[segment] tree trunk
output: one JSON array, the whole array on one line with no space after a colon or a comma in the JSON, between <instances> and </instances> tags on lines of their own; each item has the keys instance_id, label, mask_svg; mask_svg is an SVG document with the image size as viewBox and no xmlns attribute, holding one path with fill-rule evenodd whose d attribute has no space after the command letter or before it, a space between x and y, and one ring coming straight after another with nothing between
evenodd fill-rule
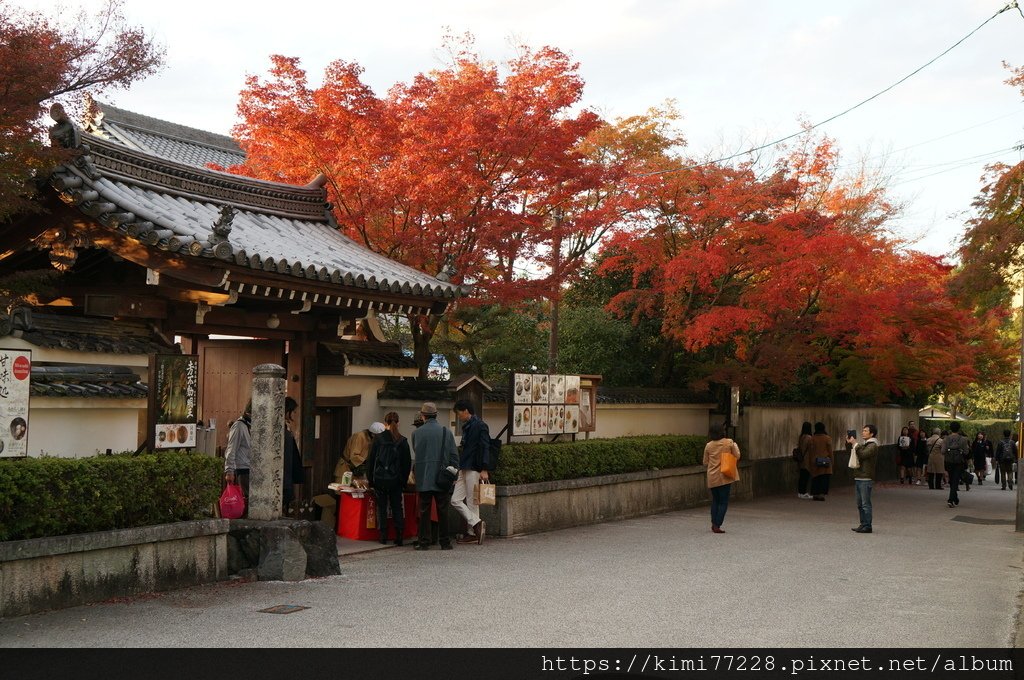
<instances>
[{"instance_id":1,"label":"tree trunk","mask_svg":"<svg viewBox=\"0 0 1024 680\"><path fill-rule=\"evenodd\" d=\"M441 318L435 315L424 316L420 315L409 317L410 327L413 343L413 357L418 369L418 377L423 380L429 377L428 372L432 357L430 349L430 344Z\"/></svg>"},{"instance_id":2,"label":"tree trunk","mask_svg":"<svg viewBox=\"0 0 1024 680\"><path fill-rule=\"evenodd\" d=\"M560 300L556 298L551 300L550 305L550 321L549 344L548 367L548 372L553 374L558 372L559 334L559 318Z\"/></svg>"}]
</instances>

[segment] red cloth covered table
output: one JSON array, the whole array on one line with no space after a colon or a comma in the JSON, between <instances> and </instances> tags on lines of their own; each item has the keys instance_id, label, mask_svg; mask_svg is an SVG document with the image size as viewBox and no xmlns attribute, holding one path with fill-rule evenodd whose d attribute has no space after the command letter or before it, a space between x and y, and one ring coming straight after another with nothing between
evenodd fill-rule
<instances>
[{"instance_id":1,"label":"red cloth covered table","mask_svg":"<svg viewBox=\"0 0 1024 680\"><path fill-rule=\"evenodd\" d=\"M367 491L359 498L350 493L339 493L336 534L345 538L360 540L379 540L380 532L377 526L376 508L377 500L373 491ZM403 538L412 538L418 534L417 497L416 493L403 493L403 503L405 518ZM389 517L387 538L394 540L395 530L391 519Z\"/></svg>"}]
</instances>

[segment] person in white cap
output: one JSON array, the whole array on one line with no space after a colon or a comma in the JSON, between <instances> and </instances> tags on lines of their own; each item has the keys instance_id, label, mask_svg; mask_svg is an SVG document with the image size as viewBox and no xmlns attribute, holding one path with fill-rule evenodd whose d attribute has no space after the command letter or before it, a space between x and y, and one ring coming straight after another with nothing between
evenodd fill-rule
<instances>
[{"instance_id":1,"label":"person in white cap","mask_svg":"<svg viewBox=\"0 0 1024 680\"><path fill-rule=\"evenodd\" d=\"M371 444L374 437L384 432L386 428L382 422L373 422L368 428L355 433L349 438L334 471L334 481L340 483L345 472L351 471L354 478L366 479L365 463L369 455Z\"/></svg>"}]
</instances>

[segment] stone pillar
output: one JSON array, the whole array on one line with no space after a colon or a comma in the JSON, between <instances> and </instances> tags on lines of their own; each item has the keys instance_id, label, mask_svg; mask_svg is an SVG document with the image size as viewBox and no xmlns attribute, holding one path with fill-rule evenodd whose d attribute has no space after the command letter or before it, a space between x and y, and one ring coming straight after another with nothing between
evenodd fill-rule
<instances>
[{"instance_id":1,"label":"stone pillar","mask_svg":"<svg viewBox=\"0 0 1024 680\"><path fill-rule=\"evenodd\" d=\"M248 518L254 520L274 520L281 517L283 478L284 414L284 402L286 391L285 369L277 364L264 364L253 368L251 441L252 441L249 506Z\"/></svg>"}]
</instances>

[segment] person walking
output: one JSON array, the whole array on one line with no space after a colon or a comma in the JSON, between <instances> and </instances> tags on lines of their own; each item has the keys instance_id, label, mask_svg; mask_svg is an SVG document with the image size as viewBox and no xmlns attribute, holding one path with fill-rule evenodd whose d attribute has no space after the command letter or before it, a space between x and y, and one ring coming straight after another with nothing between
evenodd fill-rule
<instances>
[{"instance_id":1,"label":"person walking","mask_svg":"<svg viewBox=\"0 0 1024 680\"><path fill-rule=\"evenodd\" d=\"M437 479L442 469L449 468L456 470L459 463L454 437L449 429L437 422L438 410L433 402L425 402L419 411L425 422L412 433L412 446L416 452L415 469L416 488L419 495L419 523L416 550L428 550L431 544L431 503L435 503L438 517L438 541L442 550L451 550L452 546L449 534L448 515L451 498L450 490L439 485Z\"/></svg>"},{"instance_id":2,"label":"person walking","mask_svg":"<svg viewBox=\"0 0 1024 680\"><path fill-rule=\"evenodd\" d=\"M854 470L855 494L859 514L860 524L851 530L857 533L873 533L872 514L872 490L879 447L877 437L877 427L873 424L865 424L860 432L864 443L858 444L855 437L848 433L847 442L853 447L851 455L856 454L859 463Z\"/></svg>"},{"instance_id":3,"label":"person walking","mask_svg":"<svg viewBox=\"0 0 1024 680\"><path fill-rule=\"evenodd\" d=\"M833 440L827 433L824 423L816 421L810 449L811 467L811 494L814 501L825 501L829 491L831 477L833 473L833 462L834 453Z\"/></svg>"},{"instance_id":4,"label":"person walking","mask_svg":"<svg viewBox=\"0 0 1024 680\"><path fill-rule=\"evenodd\" d=\"M936 427L932 431L931 436L927 438L926 443L928 449L927 468L928 483L929 489L942 490L945 471L942 449L942 438L940 433L940 429Z\"/></svg>"},{"instance_id":5,"label":"person walking","mask_svg":"<svg viewBox=\"0 0 1024 680\"><path fill-rule=\"evenodd\" d=\"M711 531L718 534L725 533L722 527L728 506L729 497L732 483L738 480L738 473L735 479L726 478L721 472L722 457L727 453L733 455L738 461L741 455L738 445L732 440L726 437L724 425L716 424L710 427L709 436L710 441L706 444L703 457L703 463L707 469L707 484L711 494Z\"/></svg>"},{"instance_id":6,"label":"person walking","mask_svg":"<svg viewBox=\"0 0 1024 680\"><path fill-rule=\"evenodd\" d=\"M293 432L295 415L298 408L298 402L288 395L285 399L285 426L283 472L283 484L282 495L283 513L287 515L290 506L295 498L295 486L303 484L305 475L301 454Z\"/></svg>"},{"instance_id":7,"label":"person walking","mask_svg":"<svg viewBox=\"0 0 1024 680\"><path fill-rule=\"evenodd\" d=\"M958 486L963 475L967 458L970 454L970 442L960 434L960 423L954 421L949 426L950 434L943 439L942 450L945 469L948 475L949 496L947 504L950 509L959 506Z\"/></svg>"},{"instance_id":8,"label":"person walking","mask_svg":"<svg viewBox=\"0 0 1024 680\"><path fill-rule=\"evenodd\" d=\"M245 500L245 508L242 517L248 517L249 503L251 452L251 417L252 403L251 398L247 403L241 416L230 425L224 463L225 481L229 484L238 482Z\"/></svg>"},{"instance_id":9,"label":"person walking","mask_svg":"<svg viewBox=\"0 0 1024 680\"><path fill-rule=\"evenodd\" d=\"M803 499L810 499L813 497L808 492L809 484L811 476L811 452L812 426L810 422L804 422L801 427L801 432L799 436L797 446L794 450L794 458L798 465L798 498Z\"/></svg>"},{"instance_id":10,"label":"person walking","mask_svg":"<svg viewBox=\"0 0 1024 680\"><path fill-rule=\"evenodd\" d=\"M914 463L914 454L913 441L910 435L909 427L903 427L900 435L897 440L899 475L899 481L902 485L905 480L908 484L912 483L912 474Z\"/></svg>"},{"instance_id":11,"label":"person walking","mask_svg":"<svg viewBox=\"0 0 1024 680\"><path fill-rule=\"evenodd\" d=\"M929 452L928 438L922 428L917 434L915 449L914 471L915 485L921 485L926 482L926 470L928 462Z\"/></svg>"},{"instance_id":12,"label":"person walking","mask_svg":"<svg viewBox=\"0 0 1024 680\"><path fill-rule=\"evenodd\" d=\"M387 517L389 507L395 532L395 546L402 546L404 541L405 519L403 494L411 469L411 454L408 440L399 433L399 415L393 411L386 414L384 422L386 429L382 434L374 437L367 462L368 481L376 496L378 525L381 545L387 543L388 526Z\"/></svg>"},{"instance_id":13,"label":"person walking","mask_svg":"<svg viewBox=\"0 0 1024 680\"><path fill-rule=\"evenodd\" d=\"M995 459L996 464L1000 473L1000 480L1002 484L1002 490L1008 489L1013 490L1014 477L1013 466L1017 461L1017 449L1016 444L1011 437L1011 431L1007 429L1003 431L1003 437L996 447Z\"/></svg>"},{"instance_id":14,"label":"person walking","mask_svg":"<svg viewBox=\"0 0 1024 680\"><path fill-rule=\"evenodd\" d=\"M974 469L978 485L982 485L987 474L988 464L988 459L993 456L993 447L991 441L988 440L984 432L978 432L974 441L971 445L971 455L973 459Z\"/></svg>"},{"instance_id":15,"label":"person walking","mask_svg":"<svg viewBox=\"0 0 1024 680\"><path fill-rule=\"evenodd\" d=\"M486 529L485 521L479 517L479 509L474 498L474 489L478 483L488 481L490 462L490 436L486 423L475 414L473 405L467 400L457 400L453 407L462 428L462 449L459 461L459 471L452 495L451 505L465 520L468 533L459 540L460 543L483 543Z\"/></svg>"}]
</instances>

